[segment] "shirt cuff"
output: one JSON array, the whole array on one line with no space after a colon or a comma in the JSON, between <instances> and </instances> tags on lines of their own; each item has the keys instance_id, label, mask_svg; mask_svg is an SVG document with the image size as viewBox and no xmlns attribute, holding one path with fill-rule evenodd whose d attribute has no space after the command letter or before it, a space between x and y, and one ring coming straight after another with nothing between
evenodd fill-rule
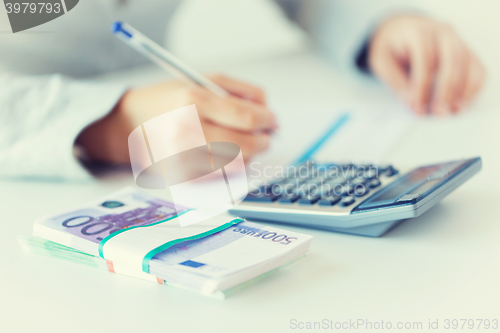
<instances>
[{"instance_id":1,"label":"shirt cuff","mask_svg":"<svg viewBox=\"0 0 500 333\"><path fill-rule=\"evenodd\" d=\"M367 39L362 46L358 52L355 58L355 63L358 69L362 72L368 74L372 74L369 64L370 39Z\"/></svg>"}]
</instances>

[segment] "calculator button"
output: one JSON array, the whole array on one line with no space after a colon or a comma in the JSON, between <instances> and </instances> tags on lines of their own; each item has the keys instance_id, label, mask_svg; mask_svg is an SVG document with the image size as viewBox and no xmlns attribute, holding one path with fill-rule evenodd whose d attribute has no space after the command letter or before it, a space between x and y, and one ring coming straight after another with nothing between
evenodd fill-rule
<instances>
[{"instance_id":1,"label":"calculator button","mask_svg":"<svg viewBox=\"0 0 500 333\"><path fill-rule=\"evenodd\" d=\"M318 195L304 195L306 196L302 196L301 199L299 199L298 203L301 204L306 205L310 205L316 203L320 198L320 196Z\"/></svg>"},{"instance_id":2,"label":"calculator button","mask_svg":"<svg viewBox=\"0 0 500 333\"><path fill-rule=\"evenodd\" d=\"M299 195L295 194L284 194L286 195L282 195L278 200L278 202L283 203L293 203L299 199L300 197Z\"/></svg>"},{"instance_id":3,"label":"calculator button","mask_svg":"<svg viewBox=\"0 0 500 333\"><path fill-rule=\"evenodd\" d=\"M367 186L363 185L361 186L356 186L356 188L354 190L354 196L358 197L362 197L368 194L369 192L369 190Z\"/></svg>"},{"instance_id":4,"label":"calculator button","mask_svg":"<svg viewBox=\"0 0 500 333\"><path fill-rule=\"evenodd\" d=\"M270 194L264 193L260 192L262 193L254 194L250 193L244 200L244 201L255 202L272 202L278 199L279 196L277 195Z\"/></svg>"},{"instance_id":5,"label":"calculator button","mask_svg":"<svg viewBox=\"0 0 500 333\"><path fill-rule=\"evenodd\" d=\"M277 184L266 184L262 186L256 191L260 191L261 193L270 194L279 195L281 191L281 185Z\"/></svg>"},{"instance_id":6,"label":"calculator button","mask_svg":"<svg viewBox=\"0 0 500 333\"><path fill-rule=\"evenodd\" d=\"M292 190L293 193L299 195L304 196L310 194L315 194L319 191L319 187L315 184L310 184L306 183L299 186Z\"/></svg>"},{"instance_id":7,"label":"calculator button","mask_svg":"<svg viewBox=\"0 0 500 333\"><path fill-rule=\"evenodd\" d=\"M349 169L342 172L342 176L347 179L352 179L357 177L357 170L355 169Z\"/></svg>"},{"instance_id":8,"label":"calculator button","mask_svg":"<svg viewBox=\"0 0 500 333\"><path fill-rule=\"evenodd\" d=\"M349 184L349 183L343 186L340 194L344 196L351 196L354 191L355 186L353 184Z\"/></svg>"},{"instance_id":9,"label":"calculator button","mask_svg":"<svg viewBox=\"0 0 500 333\"><path fill-rule=\"evenodd\" d=\"M247 194L250 195L254 196L259 194L260 192L261 194L261 190L260 189L256 189L252 191Z\"/></svg>"},{"instance_id":10,"label":"calculator button","mask_svg":"<svg viewBox=\"0 0 500 333\"><path fill-rule=\"evenodd\" d=\"M341 197L339 196L332 195L328 196L325 196L321 198L322 199L318 201L318 204L321 206L331 206L337 204L341 199Z\"/></svg>"},{"instance_id":11,"label":"calculator button","mask_svg":"<svg viewBox=\"0 0 500 333\"><path fill-rule=\"evenodd\" d=\"M281 195L285 195L295 193L297 186L294 185L289 183L285 183L287 184L281 184L281 188L280 191Z\"/></svg>"},{"instance_id":12,"label":"calculator button","mask_svg":"<svg viewBox=\"0 0 500 333\"><path fill-rule=\"evenodd\" d=\"M333 178L328 181L329 184L334 185L338 184L343 185L348 181L345 178L341 177L335 177L337 178Z\"/></svg>"},{"instance_id":13,"label":"calculator button","mask_svg":"<svg viewBox=\"0 0 500 333\"><path fill-rule=\"evenodd\" d=\"M264 192L266 193L270 193L271 191L272 185L268 183L263 183L265 184L261 184L258 188L255 188L256 191Z\"/></svg>"},{"instance_id":14,"label":"calculator button","mask_svg":"<svg viewBox=\"0 0 500 333\"><path fill-rule=\"evenodd\" d=\"M354 185L364 184L368 181L366 179L362 178L356 178L350 181L350 183Z\"/></svg>"},{"instance_id":15,"label":"calculator button","mask_svg":"<svg viewBox=\"0 0 500 333\"><path fill-rule=\"evenodd\" d=\"M394 168L391 165L387 164L382 164L384 165L380 165L377 167L380 174L384 173L385 172L390 168Z\"/></svg>"},{"instance_id":16,"label":"calculator button","mask_svg":"<svg viewBox=\"0 0 500 333\"><path fill-rule=\"evenodd\" d=\"M345 207L350 205L354 203L355 202L355 198L352 196L345 196L347 197L343 197L340 201L340 204L338 205Z\"/></svg>"},{"instance_id":17,"label":"calculator button","mask_svg":"<svg viewBox=\"0 0 500 333\"><path fill-rule=\"evenodd\" d=\"M343 193L344 185L338 184L332 184L331 187L331 191L328 193L323 194L325 195L331 195L342 196Z\"/></svg>"},{"instance_id":18,"label":"calculator button","mask_svg":"<svg viewBox=\"0 0 500 333\"><path fill-rule=\"evenodd\" d=\"M363 173L364 178L369 179L373 179L378 178L379 174L379 170L376 168L371 168L367 170Z\"/></svg>"},{"instance_id":19,"label":"calculator button","mask_svg":"<svg viewBox=\"0 0 500 333\"><path fill-rule=\"evenodd\" d=\"M308 178L293 177L289 177L280 184L284 185L287 184L291 184L296 186L301 184L308 180L306 179Z\"/></svg>"},{"instance_id":20,"label":"calculator button","mask_svg":"<svg viewBox=\"0 0 500 333\"><path fill-rule=\"evenodd\" d=\"M291 178L284 178L280 179L271 180L270 185L276 187L281 187L292 186L296 184L296 183L295 179Z\"/></svg>"},{"instance_id":21,"label":"calculator button","mask_svg":"<svg viewBox=\"0 0 500 333\"><path fill-rule=\"evenodd\" d=\"M333 190L334 192L334 186L331 186L333 185L328 183L323 185L319 188L319 194L322 196L326 196L330 195Z\"/></svg>"},{"instance_id":22,"label":"calculator button","mask_svg":"<svg viewBox=\"0 0 500 333\"><path fill-rule=\"evenodd\" d=\"M313 177L315 178L311 178L307 179L305 183L310 184L322 184L320 183L324 182L324 178L320 177Z\"/></svg>"},{"instance_id":23,"label":"calculator button","mask_svg":"<svg viewBox=\"0 0 500 333\"><path fill-rule=\"evenodd\" d=\"M301 184L297 183L288 182L286 183L281 184L282 188L282 193L288 194L292 193L296 193L299 188L301 187Z\"/></svg>"},{"instance_id":24,"label":"calculator button","mask_svg":"<svg viewBox=\"0 0 500 333\"><path fill-rule=\"evenodd\" d=\"M369 181L367 185L368 185L368 187L372 189L375 188L379 187L381 184L380 180L376 179L372 179L374 180Z\"/></svg>"},{"instance_id":25,"label":"calculator button","mask_svg":"<svg viewBox=\"0 0 500 333\"><path fill-rule=\"evenodd\" d=\"M385 174L387 177L391 177L398 174L399 172L399 171L395 169L391 166L386 170Z\"/></svg>"},{"instance_id":26,"label":"calculator button","mask_svg":"<svg viewBox=\"0 0 500 333\"><path fill-rule=\"evenodd\" d=\"M274 178L276 179L272 179L269 183L271 185L277 184L281 184L287 180L287 178Z\"/></svg>"},{"instance_id":27,"label":"calculator button","mask_svg":"<svg viewBox=\"0 0 500 333\"><path fill-rule=\"evenodd\" d=\"M290 190L289 192L296 194L299 194L302 189L304 188L304 184L301 185L293 186Z\"/></svg>"}]
</instances>

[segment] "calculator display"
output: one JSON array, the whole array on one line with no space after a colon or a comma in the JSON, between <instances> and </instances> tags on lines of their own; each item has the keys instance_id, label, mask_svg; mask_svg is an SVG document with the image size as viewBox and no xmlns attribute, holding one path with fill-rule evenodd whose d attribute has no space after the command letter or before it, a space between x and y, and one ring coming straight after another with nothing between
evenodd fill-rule
<instances>
[{"instance_id":1,"label":"calculator display","mask_svg":"<svg viewBox=\"0 0 500 333\"><path fill-rule=\"evenodd\" d=\"M419 184L429 176L436 171L439 170L439 166L433 166L431 167L421 168L414 171L409 174L396 183L394 187L389 187L388 190L381 193L373 198L373 202L377 202L389 200L393 201L397 199L404 194L409 190L414 188L415 186Z\"/></svg>"},{"instance_id":2,"label":"calculator display","mask_svg":"<svg viewBox=\"0 0 500 333\"><path fill-rule=\"evenodd\" d=\"M377 194L367 200L354 210L361 210L390 205L395 203L399 198L408 193L423 194L429 187L424 185L428 182L428 178L442 167L442 165L435 165L431 166L419 168L406 175ZM430 181L434 185L435 181Z\"/></svg>"}]
</instances>

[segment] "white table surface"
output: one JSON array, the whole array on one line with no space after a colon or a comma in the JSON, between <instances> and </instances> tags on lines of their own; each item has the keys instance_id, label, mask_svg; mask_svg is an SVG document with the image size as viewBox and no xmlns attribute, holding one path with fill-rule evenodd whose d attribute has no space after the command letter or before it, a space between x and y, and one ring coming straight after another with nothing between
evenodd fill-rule
<instances>
[{"instance_id":1,"label":"white table surface","mask_svg":"<svg viewBox=\"0 0 500 333\"><path fill-rule=\"evenodd\" d=\"M469 113L453 118L416 120L410 131L390 149L385 158L397 165L417 165L479 155L483 157L484 168L480 173L423 216L405 222L382 238L368 238L290 227L286 228L314 235L315 239L306 258L223 301L204 297L190 292L101 271L65 261L24 253L16 241L16 235L30 235L34 218L81 203L133 183L130 176L116 175L90 183L58 183L2 180L0 184L0 201L2 216L0 227L0 260L2 267L0 278L0 331L61 332L283 332L292 331L290 322L293 318L301 322L329 320L338 321L365 319L374 322L422 322L425 328L430 320L438 319L441 330L445 319L499 319L500 285L500 219L498 214L500 177L497 167L500 163L498 151L500 116L495 108L500 107L500 102L494 90L496 79L494 71L485 92ZM225 72L260 84L268 90L270 103L280 117L283 132L295 125L298 134L315 131L297 117L287 117L287 110L336 109L346 106L393 105L391 93L369 82L348 81L313 55L304 54L223 68ZM147 82L163 75L152 69L119 74L104 79L125 79ZM293 146L282 148L283 155L296 153ZM261 157L262 162L270 159L269 154Z\"/></svg>"}]
</instances>

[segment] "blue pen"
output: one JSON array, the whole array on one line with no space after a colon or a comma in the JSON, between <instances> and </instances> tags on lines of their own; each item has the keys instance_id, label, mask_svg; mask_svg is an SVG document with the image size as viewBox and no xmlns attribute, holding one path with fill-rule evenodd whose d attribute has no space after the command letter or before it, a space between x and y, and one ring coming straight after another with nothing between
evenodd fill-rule
<instances>
[{"instance_id":1,"label":"blue pen","mask_svg":"<svg viewBox=\"0 0 500 333\"><path fill-rule=\"evenodd\" d=\"M200 73L196 71L156 43L151 40L129 25L118 21L112 25L112 32L119 38L136 50L165 70L178 77L185 80L190 83L194 83L204 87L221 97L226 97L230 94L225 90Z\"/></svg>"}]
</instances>

